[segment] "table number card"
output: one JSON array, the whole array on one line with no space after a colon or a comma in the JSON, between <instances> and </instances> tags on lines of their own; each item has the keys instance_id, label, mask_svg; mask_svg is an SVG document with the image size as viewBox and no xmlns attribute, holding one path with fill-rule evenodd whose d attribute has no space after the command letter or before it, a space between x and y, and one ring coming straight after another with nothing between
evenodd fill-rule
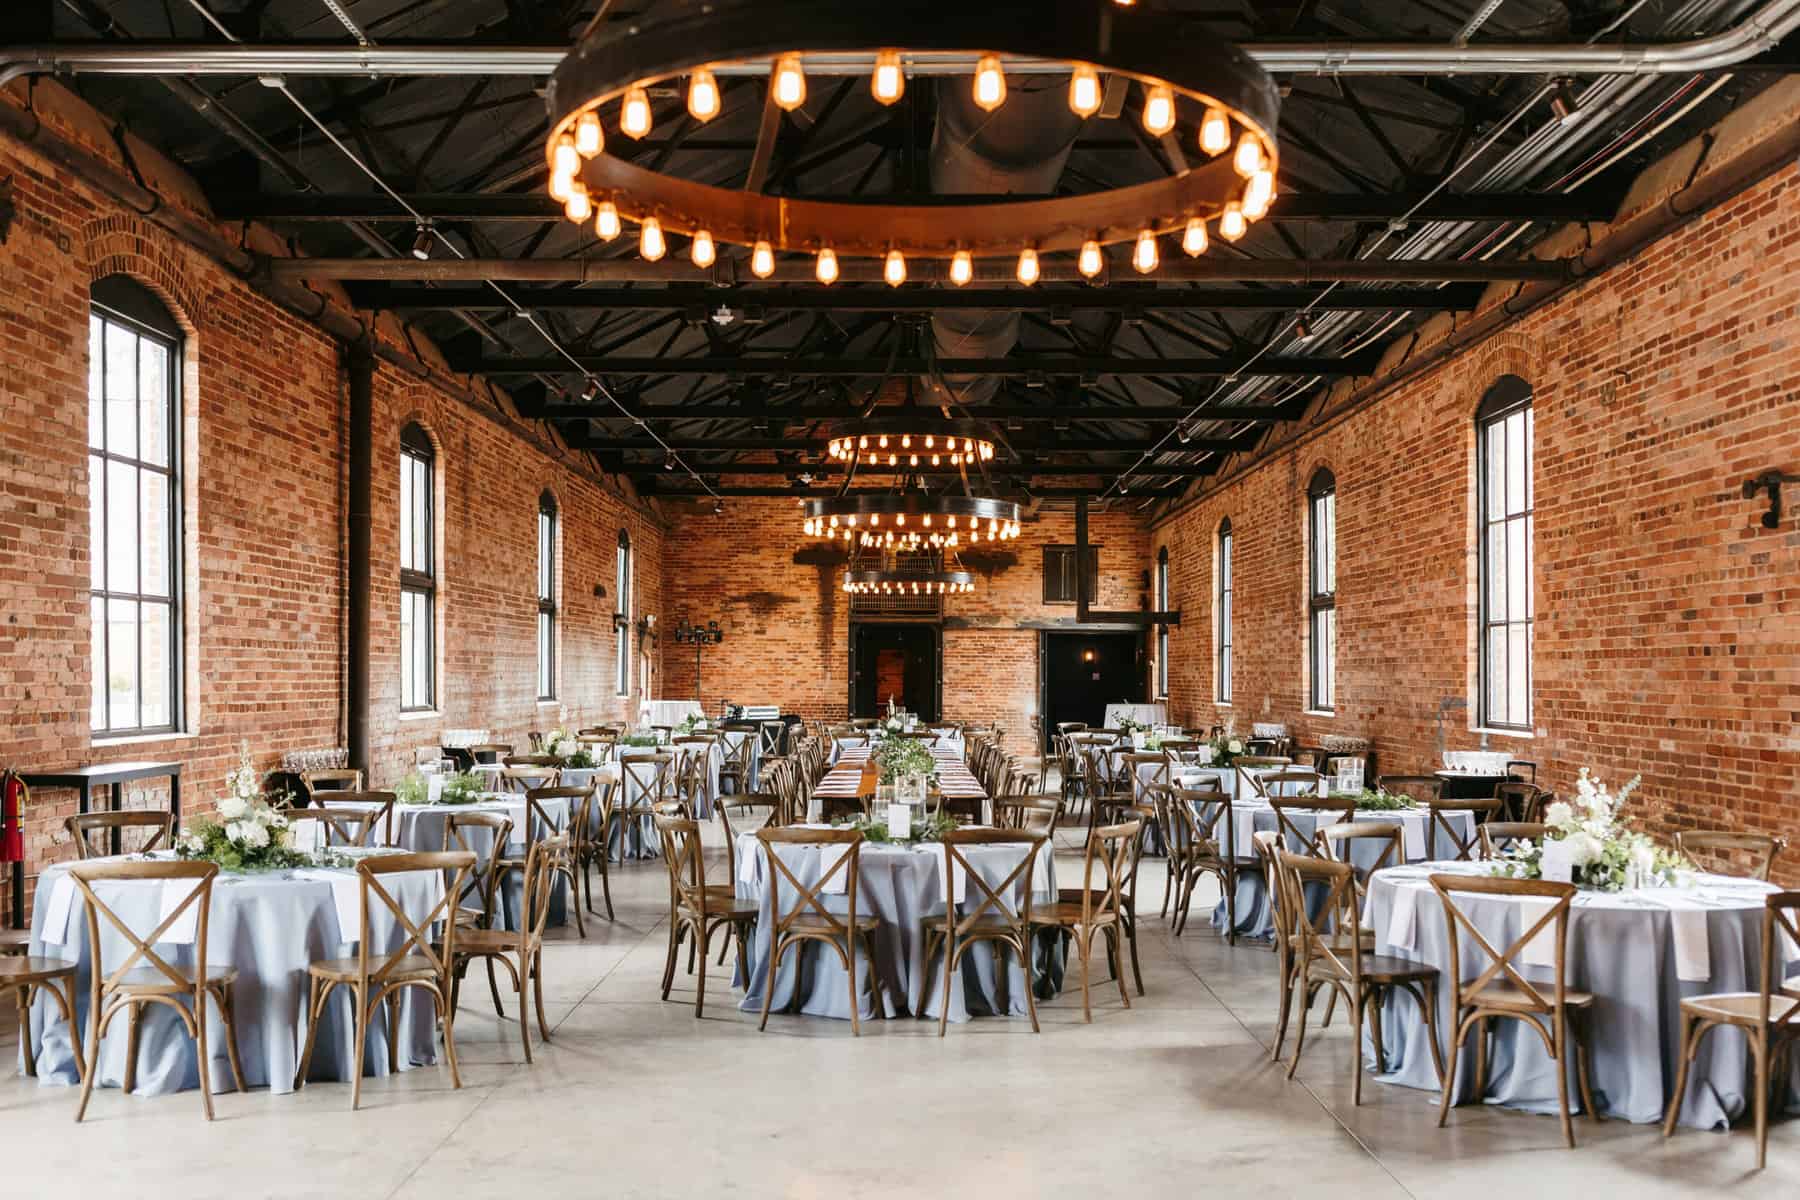
<instances>
[{"instance_id":1,"label":"table number card","mask_svg":"<svg viewBox=\"0 0 1800 1200\"><path fill-rule=\"evenodd\" d=\"M887 826L889 838L899 840L906 840L911 838L911 806L907 804L894 803L887 806Z\"/></svg>"},{"instance_id":2,"label":"table number card","mask_svg":"<svg viewBox=\"0 0 1800 1200\"><path fill-rule=\"evenodd\" d=\"M1573 863L1566 844L1560 840L1546 839L1543 844L1540 860L1541 877L1547 881L1568 883L1573 882Z\"/></svg>"},{"instance_id":3,"label":"table number card","mask_svg":"<svg viewBox=\"0 0 1800 1200\"><path fill-rule=\"evenodd\" d=\"M442 796L445 779L443 775L434 773L427 778L427 801L431 804L438 804Z\"/></svg>"}]
</instances>

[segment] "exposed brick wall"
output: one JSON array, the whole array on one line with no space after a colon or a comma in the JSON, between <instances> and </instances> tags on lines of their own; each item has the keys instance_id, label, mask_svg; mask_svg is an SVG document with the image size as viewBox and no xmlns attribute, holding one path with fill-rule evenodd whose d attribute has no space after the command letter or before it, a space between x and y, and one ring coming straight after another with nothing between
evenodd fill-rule
<instances>
[{"instance_id":1,"label":"exposed brick wall","mask_svg":"<svg viewBox=\"0 0 1800 1200\"><path fill-rule=\"evenodd\" d=\"M1173 708L1190 720L1283 720L1308 740L1327 731L1371 735L1389 772L1435 766L1435 711L1442 696L1475 700L1474 410L1499 374L1517 373L1535 387L1536 619L1534 739L1493 738L1493 746L1542 763L1549 786L1567 790L1583 764L1617 785L1640 771L1645 785L1635 806L1651 830L1743 826L1800 836L1800 527L1791 509L1779 532L1759 526L1766 502L1743 500L1741 482L1767 468L1800 469L1800 364L1792 348L1800 291L1800 173L1790 168L1479 346L1264 460L1157 527L1153 544L1170 546L1174 596L1185 622L1172 636ZM1305 716L1305 483L1317 464L1330 465L1338 480L1338 706L1332 719ZM1214 706L1213 568L1215 531L1227 515L1235 533L1235 697L1232 709ZM1445 718L1452 749L1478 745L1468 711Z\"/></svg>"},{"instance_id":2,"label":"exposed brick wall","mask_svg":"<svg viewBox=\"0 0 1800 1200\"><path fill-rule=\"evenodd\" d=\"M0 763L35 770L141 758L181 760L188 811L208 809L246 741L258 765L273 769L284 751L344 744L346 441L345 375L336 342L273 305L177 238L108 203L28 149L0 139L0 178L11 177L19 215L0 250L0 645ZM619 528L629 529L637 555L638 614L661 609L661 523L617 491L545 453L506 423L384 365L375 378L372 781L386 785L447 727L486 727L512 742L563 717L561 708L539 708L535 694L535 560L537 496L549 488L562 515L560 695L572 725L623 716L637 707L613 695L613 555ZM97 745L90 736L89 533L86 422L88 288L94 278L123 271L160 294L189 331L184 353L188 670L186 735L161 740ZM417 418L441 446L444 547L439 595L445 614L439 719L398 719L398 429ZM36 795L27 824L29 870L69 854L60 823L75 807L70 792ZM129 804L160 803L158 787L132 787Z\"/></svg>"}]
</instances>

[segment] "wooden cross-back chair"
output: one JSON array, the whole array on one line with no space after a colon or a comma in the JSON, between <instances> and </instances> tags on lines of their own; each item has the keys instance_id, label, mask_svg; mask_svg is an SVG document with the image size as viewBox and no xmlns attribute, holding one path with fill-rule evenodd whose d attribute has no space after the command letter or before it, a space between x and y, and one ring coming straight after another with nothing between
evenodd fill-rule
<instances>
[{"instance_id":1,"label":"wooden cross-back chair","mask_svg":"<svg viewBox=\"0 0 1800 1200\"><path fill-rule=\"evenodd\" d=\"M1443 857L1441 852L1446 846L1454 851L1452 858L1459 861L1473 861L1480 852L1482 826L1504 810L1503 801L1496 796L1452 799L1425 799L1419 803L1429 814L1428 853L1433 860ZM1450 819L1450 814L1459 811L1470 812L1473 825L1466 837L1458 831Z\"/></svg>"},{"instance_id":2,"label":"wooden cross-back chair","mask_svg":"<svg viewBox=\"0 0 1800 1200\"><path fill-rule=\"evenodd\" d=\"M1293 1000L1298 980L1295 970L1298 959L1295 949L1296 939L1290 908L1284 897L1278 862L1282 844L1282 835L1276 830L1258 830L1251 835L1258 866L1263 875L1266 896L1270 907L1272 923L1271 951L1276 955L1279 985L1279 998L1276 1033L1271 1049L1270 1061L1279 1061L1290 1020Z\"/></svg>"},{"instance_id":3,"label":"wooden cross-back chair","mask_svg":"<svg viewBox=\"0 0 1800 1200\"><path fill-rule=\"evenodd\" d=\"M1481 860L1492 860L1502 857L1513 844L1520 841L1541 841L1548 835L1550 827L1542 822L1501 821L1491 820L1481 824L1478 828L1479 852Z\"/></svg>"},{"instance_id":4,"label":"wooden cross-back chair","mask_svg":"<svg viewBox=\"0 0 1800 1200\"><path fill-rule=\"evenodd\" d=\"M1367 1022L1378 1072L1386 1069L1381 1030L1381 1009L1384 996L1397 987L1414 997L1424 1015L1440 1086L1445 1082L1444 1064L1439 1055L1435 1022L1438 971L1433 967L1396 957L1371 954L1364 950L1356 874L1351 864L1276 850L1278 877L1293 922L1291 929L1297 940L1295 978L1302 1004L1294 1051L1286 1076L1293 1079L1303 1054L1311 1005L1320 987L1343 999L1359 1037ZM1305 900L1307 884L1324 886L1324 901L1315 918ZM1353 1055L1353 1105L1360 1105L1363 1069L1361 1053Z\"/></svg>"},{"instance_id":5,"label":"wooden cross-back chair","mask_svg":"<svg viewBox=\"0 0 1800 1200\"><path fill-rule=\"evenodd\" d=\"M513 822L505 813L466 811L446 814L442 850L446 852L467 851L475 857L462 891L455 900L455 919L466 928L491 928L497 877L496 863L505 853L511 839ZM463 903L472 896L479 902L479 909L471 910ZM486 837L470 837L470 830L485 830Z\"/></svg>"},{"instance_id":6,"label":"wooden cross-back chair","mask_svg":"<svg viewBox=\"0 0 1800 1200\"><path fill-rule=\"evenodd\" d=\"M65 819L64 826L74 844L78 859L85 860L111 854L109 843L96 847L87 840L90 834L139 829L148 831L148 835L138 846L125 848L125 852L147 853L173 841L173 814L165 810L127 810L118 812L95 812L73 815Z\"/></svg>"},{"instance_id":7,"label":"wooden cross-back chair","mask_svg":"<svg viewBox=\"0 0 1800 1200\"><path fill-rule=\"evenodd\" d=\"M1532 783L1510 780L1497 784L1493 795L1502 802L1498 819L1519 822L1540 822L1543 802L1540 798L1544 794Z\"/></svg>"},{"instance_id":8,"label":"wooden cross-back chair","mask_svg":"<svg viewBox=\"0 0 1800 1200\"><path fill-rule=\"evenodd\" d=\"M1012 796L996 799L992 805L994 823L997 828L1036 834L1048 838L1053 834L1063 812L1063 803L1057 796L1052 794L1036 796Z\"/></svg>"},{"instance_id":9,"label":"wooden cross-back chair","mask_svg":"<svg viewBox=\"0 0 1800 1200\"><path fill-rule=\"evenodd\" d=\"M756 744L754 727L737 728L727 725L722 730L723 759L719 772L721 793L726 790L726 784L730 782L732 793L750 792L755 788L752 765Z\"/></svg>"},{"instance_id":10,"label":"wooden cross-back chair","mask_svg":"<svg viewBox=\"0 0 1800 1200\"><path fill-rule=\"evenodd\" d=\"M856 829L764 828L757 833L766 857L772 921L764 1001L759 1030L765 1030L776 985L779 963L790 949L800 952L808 941L830 946L840 959L847 974L853 1037L860 1034L856 957L859 941L868 954L867 939L880 924L876 916L858 913L862 833ZM803 884L777 851L780 846L845 847L834 863L824 869L815 884ZM846 914L831 913L823 899L826 886L841 872L845 875ZM783 908L783 889L792 889L793 905Z\"/></svg>"},{"instance_id":11,"label":"wooden cross-back chair","mask_svg":"<svg viewBox=\"0 0 1800 1200\"><path fill-rule=\"evenodd\" d=\"M533 788L525 793L526 816L517 851L510 844L495 860L492 866L496 893L505 886L513 874L528 875L532 848L541 840L566 835L573 829L591 822L594 791L592 785L577 787L554 786ZM578 881L574 873L572 854L563 854L555 863L557 874L568 883L570 901L567 907L574 912L579 937L586 938L581 906L578 902ZM568 810L566 820L558 823L544 805L552 800L566 800ZM522 908L521 923L528 913Z\"/></svg>"},{"instance_id":12,"label":"wooden cross-back chair","mask_svg":"<svg viewBox=\"0 0 1800 1200\"><path fill-rule=\"evenodd\" d=\"M309 799L316 803L320 796L342 791L359 792L364 791L364 775L362 770L354 768L321 768L300 772L301 783Z\"/></svg>"},{"instance_id":13,"label":"wooden cross-back chair","mask_svg":"<svg viewBox=\"0 0 1800 1200\"><path fill-rule=\"evenodd\" d=\"M1269 802L1275 816L1283 847L1316 857L1325 858L1330 856L1324 833L1333 825L1354 820L1356 800L1352 797L1289 797L1273 796ZM1298 816L1309 813L1314 819L1311 829L1303 828Z\"/></svg>"},{"instance_id":14,"label":"wooden cross-back chair","mask_svg":"<svg viewBox=\"0 0 1800 1200\"><path fill-rule=\"evenodd\" d=\"M462 983L469 965L478 958L485 964L496 1016L505 1017L494 970L496 962L508 972L518 998L518 1026L525 1062L529 1065L532 1060L526 1005L527 988L533 993L540 1036L547 1043L551 1037L544 1006L542 980L543 940L556 879L572 871L572 843L566 833L536 841L529 849L524 878L521 929L468 928L458 931L452 959L449 1010L456 1012Z\"/></svg>"},{"instance_id":15,"label":"wooden cross-back chair","mask_svg":"<svg viewBox=\"0 0 1800 1200\"><path fill-rule=\"evenodd\" d=\"M1676 832L1676 850L1705 869L1708 864L1726 869L1722 873L1734 873L1732 869L1746 870L1749 876L1766 882L1770 879L1774 862L1787 845L1785 838L1756 832L1681 830Z\"/></svg>"},{"instance_id":16,"label":"wooden cross-back chair","mask_svg":"<svg viewBox=\"0 0 1800 1200\"><path fill-rule=\"evenodd\" d=\"M513 746L509 743L482 743L470 745L464 748L474 762L498 763L502 757L512 754Z\"/></svg>"},{"instance_id":17,"label":"wooden cross-back chair","mask_svg":"<svg viewBox=\"0 0 1800 1200\"><path fill-rule=\"evenodd\" d=\"M1123 948L1120 943L1129 904L1127 889L1135 873L1137 848L1143 825L1136 819L1095 829L1088 840L1084 856L1083 886L1077 889L1060 889L1056 903L1034 907L1031 925L1054 928L1069 933L1075 941L1075 951L1079 959L1084 1021L1091 1023L1091 953L1096 935L1106 938L1108 959L1125 1008L1132 1007L1123 975ZM1096 887L1096 868L1101 876Z\"/></svg>"},{"instance_id":18,"label":"wooden cross-back chair","mask_svg":"<svg viewBox=\"0 0 1800 1200\"><path fill-rule=\"evenodd\" d=\"M942 946L942 986L939 1037L946 1034L952 983L958 965L971 947L984 941L1011 948L1018 957L1025 976L1025 994L1033 1032L1039 1032L1032 974L1032 909L1036 860L1046 841L1042 835L1003 829L959 829L946 832L941 839L945 904L943 913L924 917L925 944L924 961L930 965ZM1025 846L1025 854L997 885L991 885L969 859L966 848L977 846ZM962 905L958 904L956 882L959 877L966 880ZM1023 896L1016 905L1009 897L1017 884Z\"/></svg>"},{"instance_id":19,"label":"wooden cross-back chair","mask_svg":"<svg viewBox=\"0 0 1800 1200\"><path fill-rule=\"evenodd\" d=\"M101 1043L113 1019L121 1012L126 1014L128 1046L122 1086L127 1095L135 1088L141 1014L153 1004L172 1010L195 1045L197 1073L206 1119L214 1119L207 1020L207 1003L216 1003L223 1023L232 1075L239 1094L245 1090L235 1031L233 989L238 973L233 967L208 963L208 931L213 882L219 871L215 863L182 860L136 861L80 861L67 868L85 902L89 953L88 1026L84 1044L88 1057L81 1072L82 1088L75 1120L83 1121L98 1074ZM188 886L175 904L161 903L159 923L143 934L99 895L94 885L113 882L159 881L164 888ZM155 949L171 930L191 919L194 927L192 968L173 964ZM125 944L126 953L117 963L106 963L101 921Z\"/></svg>"},{"instance_id":20,"label":"wooden cross-back chair","mask_svg":"<svg viewBox=\"0 0 1800 1200\"><path fill-rule=\"evenodd\" d=\"M387 1008L389 1071L397 1074L401 992L415 987L429 994L439 1019L453 1087L461 1089L454 1034L453 965L460 931L453 912L475 857L468 850L387 854L361 859L356 868L360 883L358 948L354 957L315 961L308 968L309 991L307 1036L294 1087L303 1086L326 1005L339 986L348 989L352 999L355 1039L352 1109L358 1109L368 1035L377 1011ZM422 920L415 921L385 885L388 877L411 872L451 873L449 884ZM374 950L371 917L378 907L386 912L401 935L395 950ZM442 925L441 938L433 938L434 927Z\"/></svg>"},{"instance_id":21,"label":"wooden cross-back chair","mask_svg":"<svg viewBox=\"0 0 1800 1200\"><path fill-rule=\"evenodd\" d=\"M293 815L316 813L327 828L327 843L364 847L393 844L393 811L396 800L395 793L383 791L341 792L320 793L309 808Z\"/></svg>"},{"instance_id":22,"label":"wooden cross-back chair","mask_svg":"<svg viewBox=\"0 0 1800 1200\"><path fill-rule=\"evenodd\" d=\"M1249 783L1248 797L1268 801L1280 798L1320 795L1325 785L1323 777L1311 769L1281 769L1264 773L1257 770L1240 772L1240 779ZM1244 797L1245 791L1240 786L1239 794Z\"/></svg>"},{"instance_id":23,"label":"wooden cross-back chair","mask_svg":"<svg viewBox=\"0 0 1800 1200\"><path fill-rule=\"evenodd\" d=\"M1404 795L1421 804L1441 798L1444 780L1434 775L1409 775L1389 774L1378 777L1377 783L1379 790L1396 795Z\"/></svg>"},{"instance_id":24,"label":"wooden cross-back chair","mask_svg":"<svg viewBox=\"0 0 1800 1200\"><path fill-rule=\"evenodd\" d=\"M675 757L669 750L621 749L619 760L621 774L605 840L610 849L616 828L622 857L627 853L630 828L647 823L658 805L675 797Z\"/></svg>"},{"instance_id":25,"label":"wooden cross-back chair","mask_svg":"<svg viewBox=\"0 0 1800 1200\"><path fill-rule=\"evenodd\" d=\"M1208 779L1204 787L1168 789L1166 798L1169 870L1175 888L1173 933L1179 937L1185 930L1195 889L1201 877L1211 875L1218 879L1227 912L1226 940L1234 946L1236 937L1236 886L1239 867L1235 857L1235 818L1230 798L1225 795L1217 779Z\"/></svg>"},{"instance_id":26,"label":"wooden cross-back chair","mask_svg":"<svg viewBox=\"0 0 1800 1200\"><path fill-rule=\"evenodd\" d=\"M728 930L738 949L740 963L748 963L747 938L760 910L757 901L735 897L735 883L707 884L699 825L689 817L658 814L655 821L670 882L670 929L661 996L666 1002L672 989L679 950L683 939L689 939L689 972L699 961L694 1016L703 1017L707 967L713 935L720 929ZM735 851L731 873L735 880Z\"/></svg>"},{"instance_id":27,"label":"wooden cross-back chair","mask_svg":"<svg viewBox=\"0 0 1800 1200\"><path fill-rule=\"evenodd\" d=\"M526 754L510 754L503 757L503 766L507 768L525 768L529 767L550 768L559 768L562 761L553 755L539 752Z\"/></svg>"},{"instance_id":28,"label":"wooden cross-back chair","mask_svg":"<svg viewBox=\"0 0 1800 1200\"><path fill-rule=\"evenodd\" d=\"M1475 1100L1485 1098L1487 1078L1487 1023L1495 1019L1517 1020L1537 1035L1555 1064L1562 1129L1567 1146L1575 1146L1568 1096L1568 1056L1572 1042L1583 1106L1590 1117L1599 1120L1591 1092L1586 1030L1572 1027L1592 1019L1593 995L1567 988L1567 924L1576 889L1573 884L1495 876L1439 873L1428 878L1443 907L1449 953L1447 976L1451 986L1453 1024L1438 1125L1444 1127L1452 1101L1458 1056L1472 1030L1476 1037ZM1499 949L1483 932L1460 901L1465 896L1549 902L1535 919L1521 902L1518 936ZM1532 983L1521 968L1524 951L1540 933L1549 933L1553 948L1553 979L1549 985ZM1488 960L1488 967L1467 980L1461 963L1465 934ZM1575 1013L1583 1014L1580 1022L1570 1021Z\"/></svg>"},{"instance_id":29,"label":"wooden cross-back chair","mask_svg":"<svg viewBox=\"0 0 1800 1200\"><path fill-rule=\"evenodd\" d=\"M690 812L698 813L706 809L711 802L710 739L701 739L706 745L678 738L674 745L679 747L692 746L697 748L676 750L671 768L673 775L672 789L676 797L686 804Z\"/></svg>"},{"instance_id":30,"label":"wooden cross-back chair","mask_svg":"<svg viewBox=\"0 0 1800 1200\"><path fill-rule=\"evenodd\" d=\"M496 788L499 792L522 793L537 788L556 786L560 778L560 769L553 763L546 764L534 763L514 765L510 762L497 773Z\"/></svg>"},{"instance_id":31,"label":"wooden cross-back chair","mask_svg":"<svg viewBox=\"0 0 1800 1200\"><path fill-rule=\"evenodd\" d=\"M19 1043L27 1078L36 1078L36 1057L30 1024L34 997L41 991L51 997L70 1033L71 1045L79 1079L85 1079L87 1063L77 1011L78 964L64 959L29 955L29 940L16 949L11 945L0 947L0 996L11 996L18 1017Z\"/></svg>"},{"instance_id":32,"label":"wooden cross-back chair","mask_svg":"<svg viewBox=\"0 0 1800 1200\"><path fill-rule=\"evenodd\" d=\"M585 894L584 906L588 912L598 914L592 905L592 870L597 867L601 877L606 916L609 921L616 919L610 892L609 861L609 836L613 821L612 812L622 786L617 781L597 778L592 785L594 798L583 806L587 820L570 825L572 868L580 874Z\"/></svg>"}]
</instances>

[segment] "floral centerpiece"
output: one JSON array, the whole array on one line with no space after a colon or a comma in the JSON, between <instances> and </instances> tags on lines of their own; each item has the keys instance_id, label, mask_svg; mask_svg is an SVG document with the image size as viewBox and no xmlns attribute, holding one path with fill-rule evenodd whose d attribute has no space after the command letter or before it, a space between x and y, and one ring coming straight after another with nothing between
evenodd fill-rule
<instances>
[{"instance_id":1,"label":"floral centerpiece","mask_svg":"<svg viewBox=\"0 0 1800 1200\"><path fill-rule=\"evenodd\" d=\"M1224 767L1230 766L1237 757L1245 753L1244 743L1229 731L1209 741L1212 751L1212 765Z\"/></svg>"},{"instance_id":2,"label":"floral centerpiece","mask_svg":"<svg viewBox=\"0 0 1800 1200\"><path fill-rule=\"evenodd\" d=\"M1365 788L1355 794L1357 811L1398 811L1411 810L1417 807L1416 801L1412 796L1402 793L1388 793L1379 787L1375 789Z\"/></svg>"},{"instance_id":3,"label":"floral centerpiece","mask_svg":"<svg viewBox=\"0 0 1800 1200\"><path fill-rule=\"evenodd\" d=\"M616 743L621 747L654 748L661 744L657 734L653 731L634 731L623 734Z\"/></svg>"},{"instance_id":4,"label":"floral centerpiece","mask_svg":"<svg viewBox=\"0 0 1800 1200\"><path fill-rule=\"evenodd\" d=\"M870 755L879 772L881 783L893 783L904 777L913 776L930 778L936 775L936 760L921 739L898 736L886 736L877 741Z\"/></svg>"},{"instance_id":5,"label":"floral centerpiece","mask_svg":"<svg viewBox=\"0 0 1800 1200\"><path fill-rule=\"evenodd\" d=\"M880 726L883 732L890 735L895 735L904 731L906 726L904 716L900 711L894 698L890 697L887 706L887 715Z\"/></svg>"},{"instance_id":6,"label":"floral centerpiece","mask_svg":"<svg viewBox=\"0 0 1800 1200\"><path fill-rule=\"evenodd\" d=\"M288 819L264 795L262 774L253 766L247 741L241 745L239 766L227 775L227 792L216 804L216 819L203 818L192 821L176 841L176 850L181 858L209 861L228 871L284 869L311 864L310 856L293 848Z\"/></svg>"},{"instance_id":7,"label":"floral centerpiece","mask_svg":"<svg viewBox=\"0 0 1800 1200\"><path fill-rule=\"evenodd\" d=\"M705 732L709 726L708 720L704 715L697 713L689 713L679 724L676 730L678 735L685 736L691 735L697 732Z\"/></svg>"},{"instance_id":8,"label":"floral centerpiece","mask_svg":"<svg viewBox=\"0 0 1800 1200\"><path fill-rule=\"evenodd\" d=\"M848 821L845 827L857 829L863 834L865 841L872 843L889 843L900 841L915 843L940 841L945 833L958 828L959 824L953 816L944 812L939 812L912 826L910 836L905 838L896 838L890 835L886 820L865 816L858 816Z\"/></svg>"},{"instance_id":9,"label":"floral centerpiece","mask_svg":"<svg viewBox=\"0 0 1800 1200\"><path fill-rule=\"evenodd\" d=\"M445 775L443 784L436 798L432 798L428 780L419 771L412 771L393 787L398 803L410 805L426 805L430 804L459 806L475 803L481 799L484 783L482 777L472 771Z\"/></svg>"},{"instance_id":10,"label":"floral centerpiece","mask_svg":"<svg viewBox=\"0 0 1800 1200\"><path fill-rule=\"evenodd\" d=\"M578 769L592 768L596 765L588 747L582 743L567 729L560 727L551 731L544 739L544 753L557 759L561 766Z\"/></svg>"},{"instance_id":11,"label":"floral centerpiece","mask_svg":"<svg viewBox=\"0 0 1800 1200\"><path fill-rule=\"evenodd\" d=\"M1547 857L1569 863L1571 881L1584 888L1609 892L1637 886L1672 886L1676 872L1687 864L1677 855L1657 846L1649 837L1632 829L1620 812L1642 778L1636 776L1614 795L1584 767L1580 773L1574 802L1556 801L1546 808L1543 821L1551 830L1541 842L1517 841L1502 859L1502 872L1516 878L1543 879Z\"/></svg>"}]
</instances>

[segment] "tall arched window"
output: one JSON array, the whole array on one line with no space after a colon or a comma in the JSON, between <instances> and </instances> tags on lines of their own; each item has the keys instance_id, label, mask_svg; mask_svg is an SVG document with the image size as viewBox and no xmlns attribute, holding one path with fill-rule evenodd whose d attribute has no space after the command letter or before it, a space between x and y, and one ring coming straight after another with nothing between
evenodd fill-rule
<instances>
[{"instance_id":1,"label":"tall arched window","mask_svg":"<svg viewBox=\"0 0 1800 1200\"><path fill-rule=\"evenodd\" d=\"M400 434L400 513L401 663L401 711L426 711L435 708L435 560L436 536L434 471L436 454L430 438L418 424L408 424Z\"/></svg>"},{"instance_id":2,"label":"tall arched window","mask_svg":"<svg viewBox=\"0 0 1800 1200\"><path fill-rule=\"evenodd\" d=\"M1169 651L1170 641L1168 624L1158 625L1157 638L1157 669L1156 692L1158 697L1166 699L1169 692ZM1170 608L1170 572L1168 547L1159 549L1156 572L1155 609L1160 612L1167 612Z\"/></svg>"},{"instance_id":3,"label":"tall arched window","mask_svg":"<svg viewBox=\"0 0 1800 1200\"><path fill-rule=\"evenodd\" d=\"M621 529L618 540L616 571L616 585L617 609L615 614L616 644L616 687L618 696L626 696L630 694L631 664L630 640L632 620L632 580L633 568L631 543L628 532Z\"/></svg>"},{"instance_id":4,"label":"tall arched window","mask_svg":"<svg viewBox=\"0 0 1800 1200\"><path fill-rule=\"evenodd\" d=\"M124 275L96 280L91 289L89 360L88 449L90 513L91 729L96 736L166 732L180 727L182 710L180 649L182 645L180 424L181 328L153 293Z\"/></svg>"},{"instance_id":5,"label":"tall arched window","mask_svg":"<svg viewBox=\"0 0 1800 1200\"><path fill-rule=\"evenodd\" d=\"M1489 389L1477 411L1477 466L1479 562L1479 719L1482 727L1527 730L1532 727L1533 593L1533 393L1527 381L1506 374Z\"/></svg>"},{"instance_id":6,"label":"tall arched window","mask_svg":"<svg viewBox=\"0 0 1800 1200\"><path fill-rule=\"evenodd\" d=\"M1218 532L1215 612L1216 676L1215 697L1218 704L1231 704L1233 693L1232 627L1233 623L1233 533L1230 521L1227 517L1221 521Z\"/></svg>"},{"instance_id":7,"label":"tall arched window","mask_svg":"<svg viewBox=\"0 0 1800 1200\"><path fill-rule=\"evenodd\" d=\"M1322 712L1332 711L1335 703L1336 628L1335 613L1335 478L1329 469L1321 467L1314 473L1308 487L1309 531L1309 647L1310 709Z\"/></svg>"},{"instance_id":8,"label":"tall arched window","mask_svg":"<svg viewBox=\"0 0 1800 1200\"><path fill-rule=\"evenodd\" d=\"M556 697L556 659L558 603L556 563L558 524L558 511L554 497L546 490L540 497L537 516L537 685L539 700L550 700Z\"/></svg>"}]
</instances>

